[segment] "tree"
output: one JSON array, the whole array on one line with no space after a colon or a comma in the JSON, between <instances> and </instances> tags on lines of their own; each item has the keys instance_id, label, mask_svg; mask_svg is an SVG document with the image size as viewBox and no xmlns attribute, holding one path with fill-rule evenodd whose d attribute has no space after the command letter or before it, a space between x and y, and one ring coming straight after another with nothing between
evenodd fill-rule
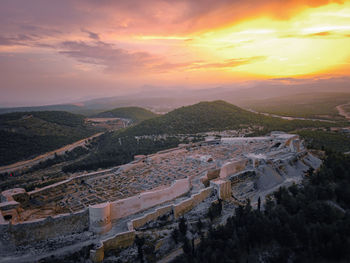
<instances>
[{"instance_id":1,"label":"tree","mask_svg":"<svg viewBox=\"0 0 350 263\"><path fill-rule=\"evenodd\" d=\"M181 217L179 225L179 230L183 237L184 235L185 237L187 230L187 226L186 221L184 217Z\"/></svg>"},{"instance_id":2,"label":"tree","mask_svg":"<svg viewBox=\"0 0 350 263\"><path fill-rule=\"evenodd\" d=\"M261 211L261 199L259 195L258 202L258 211Z\"/></svg>"},{"instance_id":3,"label":"tree","mask_svg":"<svg viewBox=\"0 0 350 263\"><path fill-rule=\"evenodd\" d=\"M141 263L145 262L144 261L143 254L143 245L145 244L145 240L142 236L141 238L136 235L135 239L135 243L137 247L138 251L138 257Z\"/></svg>"},{"instance_id":4,"label":"tree","mask_svg":"<svg viewBox=\"0 0 350 263\"><path fill-rule=\"evenodd\" d=\"M176 244L178 243L179 233L179 232L178 228L175 228L172 232L172 237Z\"/></svg>"},{"instance_id":5,"label":"tree","mask_svg":"<svg viewBox=\"0 0 350 263\"><path fill-rule=\"evenodd\" d=\"M191 258L192 252L192 248L189 240L185 237L184 239L183 246L183 248L182 246L185 255L189 258Z\"/></svg>"},{"instance_id":6,"label":"tree","mask_svg":"<svg viewBox=\"0 0 350 263\"><path fill-rule=\"evenodd\" d=\"M203 227L203 221L202 223L201 219L199 219L196 225L199 232L201 232L201 231Z\"/></svg>"}]
</instances>

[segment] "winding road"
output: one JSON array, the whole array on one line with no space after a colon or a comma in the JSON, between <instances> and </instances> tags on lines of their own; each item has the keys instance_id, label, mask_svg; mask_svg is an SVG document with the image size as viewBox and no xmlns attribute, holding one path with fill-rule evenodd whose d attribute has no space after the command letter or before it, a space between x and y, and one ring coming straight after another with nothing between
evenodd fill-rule
<instances>
[{"instance_id":1,"label":"winding road","mask_svg":"<svg viewBox=\"0 0 350 263\"><path fill-rule=\"evenodd\" d=\"M53 151L45 153L34 158L29 160L26 160L14 163L9 165L3 166L0 167L0 173L8 173L16 171L21 169L30 167L40 162L54 157L55 154L60 155L60 154L64 154L66 151L70 151L77 147L86 145L86 140L92 139L99 136L103 134L103 132L102 132L95 134L87 138L85 138L73 143L62 147Z\"/></svg>"},{"instance_id":2,"label":"winding road","mask_svg":"<svg viewBox=\"0 0 350 263\"><path fill-rule=\"evenodd\" d=\"M336 106L336 108L338 111L339 115L343 116L344 117L348 120L350 121L350 112L346 112L348 111L344 110L344 106L350 105L350 102L348 103Z\"/></svg>"},{"instance_id":3,"label":"winding road","mask_svg":"<svg viewBox=\"0 0 350 263\"><path fill-rule=\"evenodd\" d=\"M245 109L248 111L253 112L251 113L261 114L261 115L273 117L282 119L287 120L302 120L317 121L324 122L335 123L335 121L320 119L312 118L294 117L288 116L284 116L268 113L260 112L250 109Z\"/></svg>"}]
</instances>

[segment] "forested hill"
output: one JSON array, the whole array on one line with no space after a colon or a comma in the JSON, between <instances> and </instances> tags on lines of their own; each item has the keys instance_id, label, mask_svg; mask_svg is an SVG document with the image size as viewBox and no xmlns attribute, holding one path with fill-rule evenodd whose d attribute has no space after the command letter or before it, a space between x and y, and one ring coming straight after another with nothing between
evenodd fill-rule
<instances>
[{"instance_id":1,"label":"forested hill","mask_svg":"<svg viewBox=\"0 0 350 263\"><path fill-rule=\"evenodd\" d=\"M322 122L294 120L296 121L283 120L278 118L268 117L250 112L223 101L216 101L212 102L203 102L190 106L180 108L161 116L147 120L121 131L116 131L107 133L99 137L97 148L84 159L65 167L65 172L73 172L81 170L91 170L123 164L131 161L135 155L142 154L148 154L165 149L175 147L182 142L179 138L173 135L182 134L193 134L201 132L225 130L256 126L263 126L263 130L256 130L256 134L265 134L272 130L291 131L306 127L318 127L330 125L330 123ZM135 136L149 135L158 135L161 134L167 134L171 136L158 138L155 137L135 138Z\"/></svg>"},{"instance_id":2,"label":"forested hill","mask_svg":"<svg viewBox=\"0 0 350 263\"><path fill-rule=\"evenodd\" d=\"M110 117L121 118L130 119L135 123L136 123L149 119L157 117L158 115L146 109L139 107L121 107L123 108L118 108L100 113L95 117L105 117L109 118Z\"/></svg>"},{"instance_id":3,"label":"forested hill","mask_svg":"<svg viewBox=\"0 0 350 263\"><path fill-rule=\"evenodd\" d=\"M19 112L0 115L0 166L12 163L32 157L58 148L74 142L98 132L95 128L86 126L84 120L83 116L61 111L43 111L39 112Z\"/></svg>"},{"instance_id":4,"label":"forested hill","mask_svg":"<svg viewBox=\"0 0 350 263\"><path fill-rule=\"evenodd\" d=\"M265 127L266 131L276 130L289 131L299 128L306 127L313 127L328 126L331 124L312 121L295 120L291 121L262 115L250 112L221 100L220 101L206 102L201 102L197 104L180 108L159 117L144 121L139 124L124 131L125 134L130 135L170 134L190 134L202 132L235 129L246 126L257 125Z\"/></svg>"}]
</instances>

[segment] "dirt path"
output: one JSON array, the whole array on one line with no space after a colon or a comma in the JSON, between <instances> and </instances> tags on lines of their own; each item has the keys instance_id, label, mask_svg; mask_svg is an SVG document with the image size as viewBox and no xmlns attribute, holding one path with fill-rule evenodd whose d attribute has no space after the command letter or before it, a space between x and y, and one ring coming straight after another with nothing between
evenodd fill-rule
<instances>
[{"instance_id":1,"label":"dirt path","mask_svg":"<svg viewBox=\"0 0 350 263\"><path fill-rule=\"evenodd\" d=\"M336 108L338 111L339 115L343 116L344 117L348 120L350 120L350 112L345 111L343 107L347 105L350 105L350 103L345 103L347 104L344 104L336 106Z\"/></svg>"},{"instance_id":2,"label":"dirt path","mask_svg":"<svg viewBox=\"0 0 350 263\"><path fill-rule=\"evenodd\" d=\"M70 151L77 147L85 145L85 141L99 136L103 134L103 132L100 132L89 137L78 141L55 150L38 156L32 159L18 162L16 163L5 166L1 166L0 169L0 173L6 173L12 172L28 167L30 167L42 161L44 161L48 159L48 158L52 158L56 154L58 155L63 154L67 151Z\"/></svg>"}]
</instances>

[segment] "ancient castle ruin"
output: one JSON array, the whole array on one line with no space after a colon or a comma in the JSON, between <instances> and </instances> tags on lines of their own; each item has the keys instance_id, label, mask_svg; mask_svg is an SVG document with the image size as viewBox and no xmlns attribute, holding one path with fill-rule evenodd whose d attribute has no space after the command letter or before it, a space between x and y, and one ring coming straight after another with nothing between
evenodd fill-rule
<instances>
[{"instance_id":1,"label":"ancient castle ruin","mask_svg":"<svg viewBox=\"0 0 350 263\"><path fill-rule=\"evenodd\" d=\"M148 156L137 156L133 162L114 168L73 177L61 182L29 192L19 188L11 189L1 193L0 214L0 256L7 262L26 260L35 262L49 252L33 248L34 254L29 254L23 249L52 240L54 244L51 253L74 243L75 249L91 244L90 257L93 262L101 262L107 250L132 246L136 233L147 224L160 218L166 216L167 220L174 220L196 208L199 204L206 204L218 199L237 205L249 198L254 205L259 197L263 198L282 185L286 185L302 180L303 176L309 168L318 168L321 162L307 151L297 135L275 132L263 137L239 137L214 139L203 142L184 145Z\"/></svg>"}]
</instances>

